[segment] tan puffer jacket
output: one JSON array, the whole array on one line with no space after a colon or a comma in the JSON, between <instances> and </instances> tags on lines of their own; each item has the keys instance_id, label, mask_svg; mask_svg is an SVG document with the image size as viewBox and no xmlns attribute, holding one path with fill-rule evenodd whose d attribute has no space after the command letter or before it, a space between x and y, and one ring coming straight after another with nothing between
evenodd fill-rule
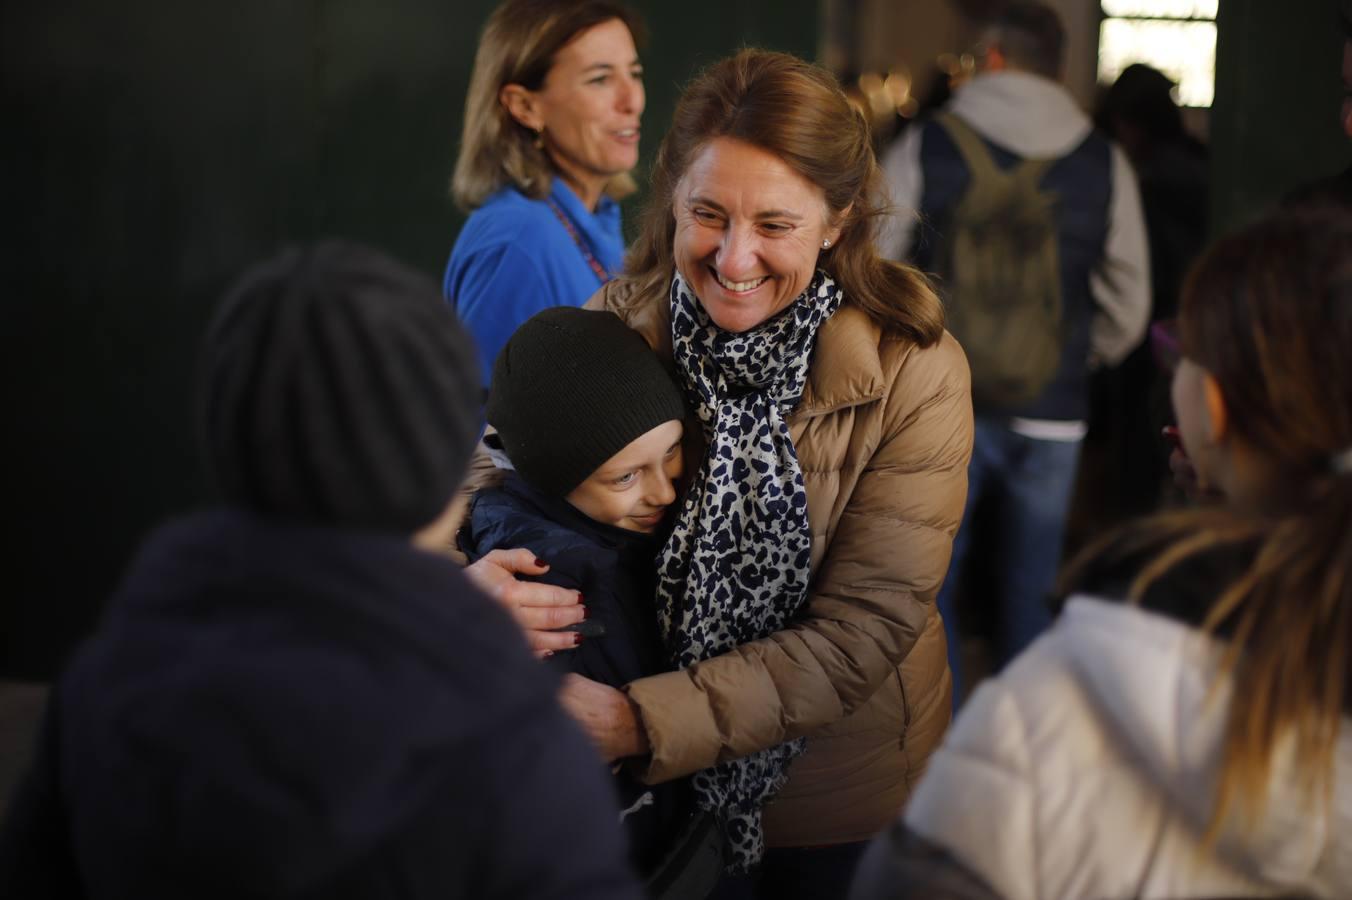
<instances>
[{"instance_id":1,"label":"tan puffer jacket","mask_svg":"<svg viewBox=\"0 0 1352 900\"><path fill-rule=\"evenodd\" d=\"M791 765L788 784L765 811L766 839L771 846L810 846L868 839L894 821L949 722L951 684L942 625L933 601L949 564L951 543L963 510L973 430L968 368L963 351L949 334L928 350L881 331L866 314L847 302L820 330L804 396L788 421L805 479L812 536L812 584L806 616L794 626L683 671L641 679L627 687L641 713L654 752L642 774L650 782L664 781L801 736L808 737L808 751ZM666 293L637 297L634 281L611 281L587 306L613 310L642 335L669 366L673 360ZM703 458L699 428L687 426L696 443L690 461Z\"/></svg>"}]
</instances>

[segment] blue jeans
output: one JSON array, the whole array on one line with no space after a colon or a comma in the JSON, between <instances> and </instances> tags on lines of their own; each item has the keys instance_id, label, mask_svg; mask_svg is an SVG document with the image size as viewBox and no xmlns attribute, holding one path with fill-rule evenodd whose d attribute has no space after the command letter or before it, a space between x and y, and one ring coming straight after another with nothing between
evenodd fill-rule
<instances>
[{"instance_id":1,"label":"blue jeans","mask_svg":"<svg viewBox=\"0 0 1352 900\"><path fill-rule=\"evenodd\" d=\"M990 599L1000 618L997 640L998 663L1003 666L1036 638L1051 623L1050 596L1054 588L1061 559L1064 529L1076 476L1081 442L1034 439L1011 431L1002 420L978 417L975 422L975 443L968 473L969 483L963 521L955 537L949 572L937 599L946 632L955 708L961 696L962 680L958 614L955 606L963 574L976 564L993 568L995 596ZM994 509L993 528L982 527L983 535L992 539L988 559L969 559L976 508Z\"/></svg>"}]
</instances>

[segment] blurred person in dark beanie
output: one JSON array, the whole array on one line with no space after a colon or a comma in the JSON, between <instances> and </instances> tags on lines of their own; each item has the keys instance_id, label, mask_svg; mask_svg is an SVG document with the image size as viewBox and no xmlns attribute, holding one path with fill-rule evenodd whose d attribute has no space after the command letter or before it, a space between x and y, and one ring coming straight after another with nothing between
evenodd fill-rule
<instances>
[{"instance_id":1,"label":"blurred person in dark beanie","mask_svg":"<svg viewBox=\"0 0 1352 900\"><path fill-rule=\"evenodd\" d=\"M1344 92L1344 97L1340 112L1340 117L1345 132L1352 140L1352 0L1341 0L1341 17L1345 40L1343 46L1342 65L1341 70Z\"/></svg>"},{"instance_id":2,"label":"blurred person in dark beanie","mask_svg":"<svg viewBox=\"0 0 1352 900\"><path fill-rule=\"evenodd\" d=\"M1186 130L1182 111L1175 101L1176 84L1162 72L1140 63L1127 66L1102 96L1096 114L1097 125L1125 150L1138 178L1149 249L1150 322L1168 322L1177 315L1178 298L1186 271L1205 246L1209 225L1209 159L1207 147ZM1173 421L1168 398L1169 371L1160 365L1150 341L1140 343L1117 365L1100 367L1090 375L1089 431L1086 436L1068 530L1070 550L1130 518L1156 511L1170 495L1168 448L1160 432Z\"/></svg>"},{"instance_id":3,"label":"blurred person in dark beanie","mask_svg":"<svg viewBox=\"0 0 1352 900\"><path fill-rule=\"evenodd\" d=\"M1096 114L1097 125L1123 148L1135 169L1140 189L1150 253L1151 320L1167 319L1176 316L1178 296L1185 273L1206 244L1209 164L1207 147L1185 129L1182 111L1173 98L1176 85L1163 73L1142 63L1128 66L1104 94Z\"/></svg>"},{"instance_id":4,"label":"blurred person in dark beanie","mask_svg":"<svg viewBox=\"0 0 1352 900\"><path fill-rule=\"evenodd\" d=\"M0 838L0 895L119 897L636 897L609 791L592 749L555 703L556 682L535 662L511 617L436 549L447 544L452 501L481 428L481 390L475 349L431 283L380 254L354 244L326 243L291 251L250 270L227 298L209 330L203 355L200 403L205 454L225 505L167 525L149 538L110 604L99 633L80 650L54 690L37 755Z\"/></svg>"}]
</instances>

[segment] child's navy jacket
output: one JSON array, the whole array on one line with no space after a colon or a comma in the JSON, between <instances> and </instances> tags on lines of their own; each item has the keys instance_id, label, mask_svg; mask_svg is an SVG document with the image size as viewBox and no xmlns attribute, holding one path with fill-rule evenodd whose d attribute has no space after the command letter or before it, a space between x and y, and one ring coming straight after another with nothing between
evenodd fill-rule
<instances>
[{"instance_id":1,"label":"child's navy jacket","mask_svg":"<svg viewBox=\"0 0 1352 900\"><path fill-rule=\"evenodd\" d=\"M540 494L512 472L504 484L478 493L459 539L460 548L474 560L496 549L526 548L550 565L550 571L536 580L580 591L587 609L587 619L604 625L605 635L585 638L577 649L556 653L545 662L562 671L575 673L618 688L638 678L671 670L660 638L655 613L655 559L661 545L661 538L595 522L565 501ZM646 874L661 860L695 807L687 780L646 786L621 769L616 773L623 821L630 836L632 862Z\"/></svg>"}]
</instances>

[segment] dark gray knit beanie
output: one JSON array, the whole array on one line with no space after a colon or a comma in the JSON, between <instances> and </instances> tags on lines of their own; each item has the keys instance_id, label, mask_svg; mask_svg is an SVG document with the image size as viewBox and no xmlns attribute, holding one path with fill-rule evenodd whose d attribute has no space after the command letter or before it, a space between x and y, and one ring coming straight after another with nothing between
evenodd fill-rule
<instances>
[{"instance_id":1,"label":"dark gray knit beanie","mask_svg":"<svg viewBox=\"0 0 1352 900\"><path fill-rule=\"evenodd\" d=\"M629 443L667 421L684 419L682 393L644 339L612 313L557 306L543 311L523 323L507 342L495 361L487 409L488 421L497 431L505 452L520 475L536 489L553 496L565 496Z\"/></svg>"},{"instance_id":2,"label":"dark gray knit beanie","mask_svg":"<svg viewBox=\"0 0 1352 900\"><path fill-rule=\"evenodd\" d=\"M473 344L431 282L381 253L354 243L327 242L288 251L247 271L225 298L208 332L204 354L201 409L207 459L224 499L273 517L359 529L410 534L434 520L448 504L462 478L481 427L482 388Z\"/></svg>"}]
</instances>

